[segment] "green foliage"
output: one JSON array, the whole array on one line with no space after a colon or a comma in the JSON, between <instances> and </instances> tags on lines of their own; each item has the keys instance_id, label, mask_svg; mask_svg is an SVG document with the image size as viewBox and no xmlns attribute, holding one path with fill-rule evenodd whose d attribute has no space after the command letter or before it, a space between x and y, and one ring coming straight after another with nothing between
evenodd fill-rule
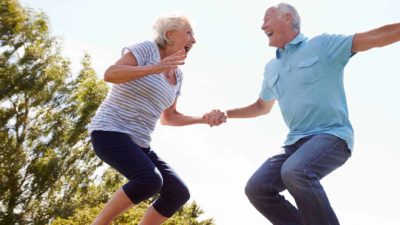
<instances>
[{"instance_id":1,"label":"green foliage","mask_svg":"<svg viewBox=\"0 0 400 225\"><path fill-rule=\"evenodd\" d=\"M89 191L90 195L80 195L80 199L76 201L82 204L78 207L77 207L73 214L67 218L57 217L50 225L81 225L90 224L101 210L104 204L109 198L112 193L124 183L127 181L113 170L111 169L107 169L102 176L100 184L91 186ZM199 220L199 218L203 213L195 201L190 204L186 205L182 208L164 223L166 225L215 225L212 219ZM112 224L115 225L131 225L138 224L146 210L157 197L156 195L152 198L142 202L138 205L119 216ZM98 204L99 199L102 203Z\"/></svg>"},{"instance_id":2,"label":"green foliage","mask_svg":"<svg viewBox=\"0 0 400 225\"><path fill-rule=\"evenodd\" d=\"M196 202L192 202L191 204L185 207L180 210L171 218L164 223L166 225L214 225L213 219L206 219L202 221L198 221L198 217L199 217L204 213L197 204Z\"/></svg>"},{"instance_id":3,"label":"green foliage","mask_svg":"<svg viewBox=\"0 0 400 225\"><path fill-rule=\"evenodd\" d=\"M190 205L186 205L164 223L164 225L215 225L213 219L206 219L199 222L199 216L204 213L199 207L196 202L192 202ZM90 224L101 210L103 205L102 204L91 208L77 209L74 214L66 219L60 218L56 218L50 225L81 225ZM115 220L111 225L130 225L139 224L141 218L150 204L150 201L145 201L124 213Z\"/></svg>"},{"instance_id":4,"label":"green foliage","mask_svg":"<svg viewBox=\"0 0 400 225\"><path fill-rule=\"evenodd\" d=\"M49 35L46 15L22 7L16 0L1 0L0 37L0 65L0 146L0 224L44 224L55 216L68 216L74 211L78 203L70 200L87 193L87 187L93 183L91 176L100 163L94 155L90 145L85 127L106 94L107 88L104 82L98 80L90 64L90 57L86 54L82 62L82 70L76 78L72 77L70 73L69 61L61 56L59 45L56 40Z\"/></svg>"}]
</instances>

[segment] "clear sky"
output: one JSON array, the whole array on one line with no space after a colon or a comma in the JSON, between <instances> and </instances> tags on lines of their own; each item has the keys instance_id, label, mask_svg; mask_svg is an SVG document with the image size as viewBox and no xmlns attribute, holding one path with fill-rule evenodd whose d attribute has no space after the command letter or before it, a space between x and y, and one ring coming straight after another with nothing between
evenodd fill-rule
<instances>
[{"instance_id":1,"label":"clear sky","mask_svg":"<svg viewBox=\"0 0 400 225\"><path fill-rule=\"evenodd\" d=\"M277 1L259 0L246 1L228 0L205 0L199 1L177 0L160 1L150 0L84 0L22 0L23 5L43 10L50 18L53 35L60 36L63 40L64 55L71 59L74 72L80 69L79 64L85 50L92 56L93 65L100 78L106 69L120 57L122 47L153 38L152 25L159 15L173 11L183 11L191 18L197 41L182 69L185 74L182 94L178 102L178 109L185 114L200 115L214 108L226 109L251 104L258 98L265 63L274 56L275 49L268 46L267 38L260 29L265 9ZM398 144L400 121L400 43L358 54L349 61L345 71L345 84L351 120L355 131L355 147L353 155L345 165L321 181L343 225L400 225L399 205L400 201L400 148ZM231 120L219 127L210 128L204 125L181 127L168 127L158 124L153 136L153 148L174 167L189 186L192 198L205 210L206 216L215 218L217 225L230 225L243 224L260 225L269 223L250 204L244 194L244 186L250 175L269 157L279 151L287 133L277 103L269 115L253 119ZM293 4L298 10L302 19L302 32L309 37L323 33L333 33L350 34L366 31L379 26L400 21L400 0L367 1L363 0L321 0L317 1L303 0L286 1Z\"/></svg>"}]
</instances>

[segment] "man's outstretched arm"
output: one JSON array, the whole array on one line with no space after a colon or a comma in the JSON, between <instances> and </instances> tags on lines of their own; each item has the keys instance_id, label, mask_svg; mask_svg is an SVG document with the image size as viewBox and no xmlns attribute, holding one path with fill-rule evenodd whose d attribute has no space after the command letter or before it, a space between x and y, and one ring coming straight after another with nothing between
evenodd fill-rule
<instances>
[{"instance_id":1,"label":"man's outstretched arm","mask_svg":"<svg viewBox=\"0 0 400 225\"><path fill-rule=\"evenodd\" d=\"M352 52L354 53L368 50L372 48L378 47L382 47L400 41L400 23L394 23L396 24L391 24L380 27L366 32L361 33L357 33L353 39L352 48Z\"/></svg>"}]
</instances>

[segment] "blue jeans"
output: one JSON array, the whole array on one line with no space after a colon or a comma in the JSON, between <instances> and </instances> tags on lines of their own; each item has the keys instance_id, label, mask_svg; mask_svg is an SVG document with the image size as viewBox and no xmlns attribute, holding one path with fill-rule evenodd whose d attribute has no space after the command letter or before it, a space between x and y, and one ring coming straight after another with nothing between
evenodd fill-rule
<instances>
[{"instance_id":1,"label":"blue jeans","mask_svg":"<svg viewBox=\"0 0 400 225\"><path fill-rule=\"evenodd\" d=\"M319 134L304 138L292 145L284 147L285 153L273 156L263 163L261 167L252 175L247 184L245 190L247 196L256 209L275 225L338 225L339 222L330 204L326 194L320 183L321 179L345 163L351 154L345 141L332 135L326 134ZM298 208L296 208L279 193L286 189L293 197Z\"/></svg>"}]
</instances>

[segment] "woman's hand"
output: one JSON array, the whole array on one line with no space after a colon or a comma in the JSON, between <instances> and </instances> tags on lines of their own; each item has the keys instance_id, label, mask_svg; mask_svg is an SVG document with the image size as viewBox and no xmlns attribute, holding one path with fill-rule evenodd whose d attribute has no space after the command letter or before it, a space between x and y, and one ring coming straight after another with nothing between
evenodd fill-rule
<instances>
[{"instance_id":1,"label":"woman's hand","mask_svg":"<svg viewBox=\"0 0 400 225\"><path fill-rule=\"evenodd\" d=\"M162 70L159 72L164 72L169 70L173 70L177 68L178 65L183 65L185 64L184 60L186 59L186 54L185 50L181 50L171 55L166 57L163 59L157 64L156 65Z\"/></svg>"},{"instance_id":2,"label":"woman's hand","mask_svg":"<svg viewBox=\"0 0 400 225\"><path fill-rule=\"evenodd\" d=\"M227 117L226 113L221 111L217 109L215 109L210 112L203 115L203 119L205 119L210 126L210 127L217 126L221 124L226 122L227 118Z\"/></svg>"},{"instance_id":3,"label":"woman's hand","mask_svg":"<svg viewBox=\"0 0 400 225\"><path fill-rule=\"evenodd\" d=\"M153 65L139 66L135 57L130 51L123 56L113 65L108 68L105 72L104 76L104 80L111 83L121 83L134 80L152 74L164 73L169 70L174 70L179 65L183 65L186 54L184 50L181 50L163 59L157 64Z\"/></svg>"}]
</instances>

